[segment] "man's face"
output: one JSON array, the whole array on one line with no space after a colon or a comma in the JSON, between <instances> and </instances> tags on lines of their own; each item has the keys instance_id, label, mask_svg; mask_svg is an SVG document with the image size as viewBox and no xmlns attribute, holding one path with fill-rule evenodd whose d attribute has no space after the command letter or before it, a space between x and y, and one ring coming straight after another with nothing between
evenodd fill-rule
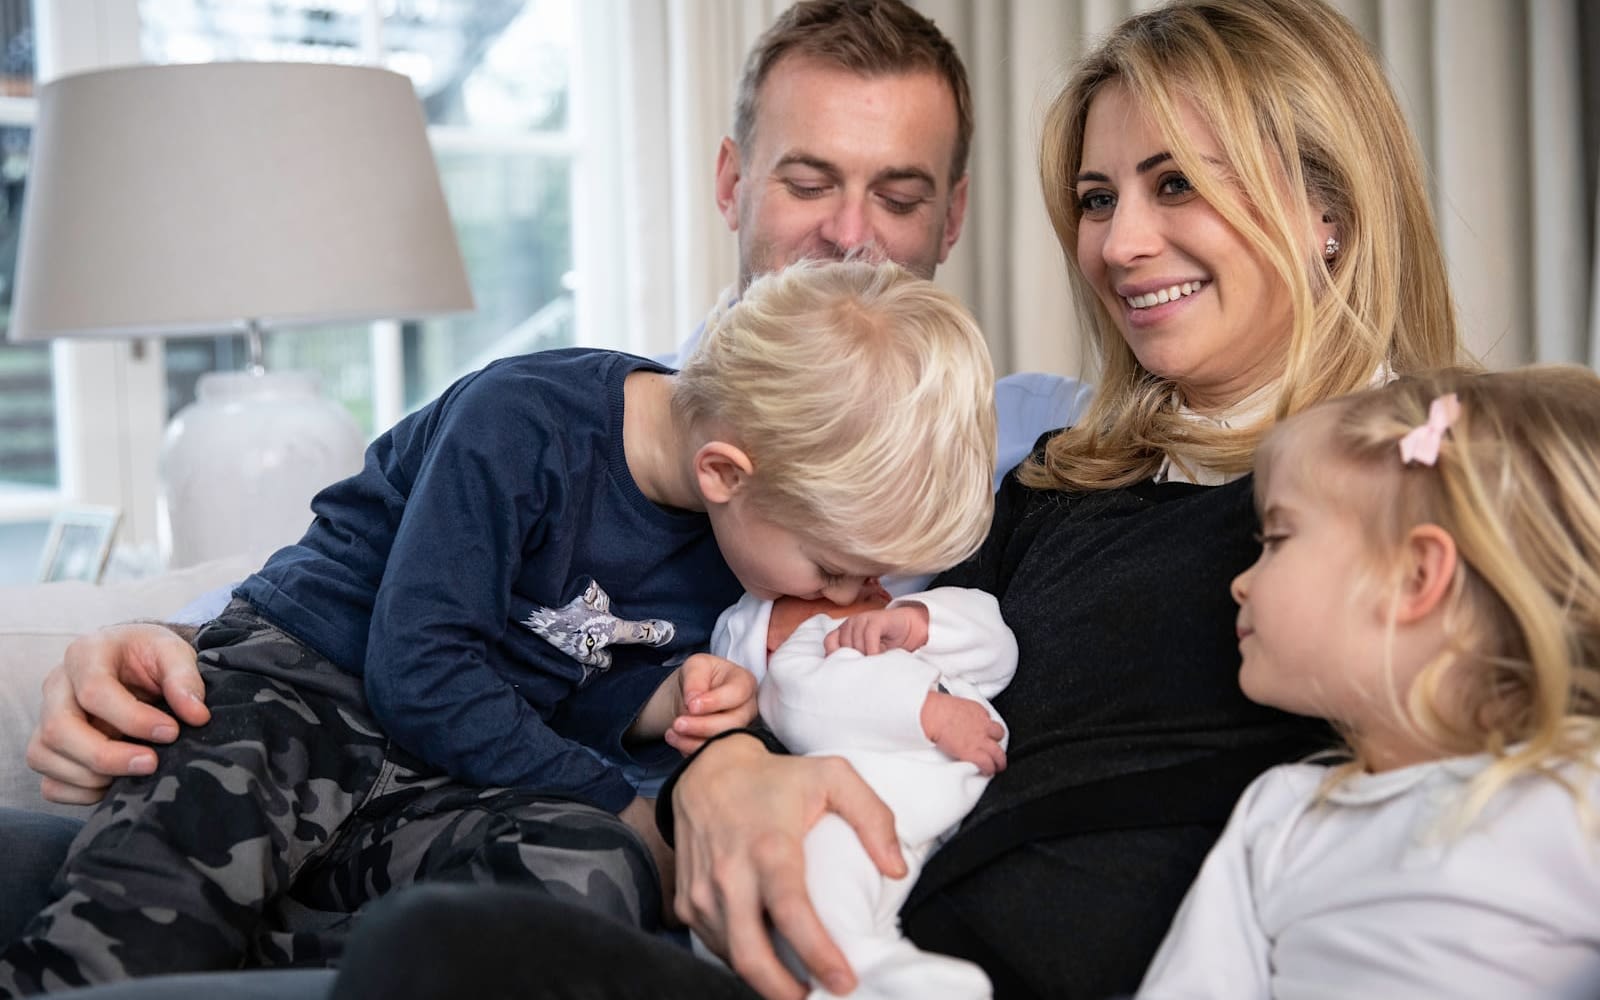
<instances>
[{"instance_id":1,"label":"man's face","mask_svg":"<svg viewBox=\"0 0 1600 1000\"><path fill-rule=\"evenodd\" d=\"M955 98L947 84L933 71L866 77L800 56L784 57L772 68L760 91L751 148L742 151L726 138L717 159L718 208L739 238L741 290L757 274L779 269L802 258L837 259L856 249L892 259L925 278L932 275L959 236L966 205L967 177L951 185L950 170L957 134Z\"/></svg>"}]
</instances>

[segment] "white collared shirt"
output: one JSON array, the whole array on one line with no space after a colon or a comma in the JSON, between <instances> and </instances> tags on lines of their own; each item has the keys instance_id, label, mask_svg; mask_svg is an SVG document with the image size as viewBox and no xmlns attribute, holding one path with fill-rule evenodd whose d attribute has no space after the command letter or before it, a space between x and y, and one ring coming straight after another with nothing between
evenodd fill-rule
<instances>
[{"instance_id":1,"label":"white collared shirt","mask_svg":"<svg viewBox=\"0 0 1600 1000\"><path fill-rule=\"evenodd\" d=\"M1194 425L1228 429L1247 426L1260 420L1269 412L1276 400L1281 381L1276 379L1251 393L1233 405L1216 414L1203 414L1190 408L1187 404L1180 404L1178 415L1181 420ZM1180 464L1169 450L1154 477L1156 483L1180 482L1206 486L1219 486L1241 478L1246 472L1227 473L1198 462L1191 458Z\"/></svg>"},{"instance_id":2,"label":"white collared shirt","mask_svg":"<svg viewBox=\"0 0 1600 1000\"><path fill-rule=\"evenodd\" d=\"M1202 414L1181 403L1178 412L1180 419L1197 425L1228 429L1248 426L1262 419L1272 408L1281 386L1281 379L1268 383L1217 414ZM1223 485L1243 477L1246 472L1226 473L1192 460L1185 463L1188 469L1174 460L1173 454L1168 452L1154 477L1155 483L1182 482L1208 486ZM1393 380L1397 375L1388 363L1384 361L1374 372L1367 387L1376 388Z\"/></svg>"},{"instance_id":3,"label":"white collared shirt","mask_svg":"<svg viewBox=\"0 0 1600 1000\"><path fill-rule=\"evenodd\" d=\"M1379 774L1354 774L1324 798L1318 794L1327 770L1306 764L1273 767L1243 793L1226 830L1208 857L1138 991L1139 1000L1341 1000L1346 997L1496 999L1538 997L1589 1000L1600 993L1600 852L1584 826L1573 791L1553 776L1523 775L1501 789L1463 831L1453 832L1461 803L1492 758L1484 755L1435 761ZM1600 778L1571 764L1558 772L1591 804L1600 802Z\"/></svg>"}]
</instances>

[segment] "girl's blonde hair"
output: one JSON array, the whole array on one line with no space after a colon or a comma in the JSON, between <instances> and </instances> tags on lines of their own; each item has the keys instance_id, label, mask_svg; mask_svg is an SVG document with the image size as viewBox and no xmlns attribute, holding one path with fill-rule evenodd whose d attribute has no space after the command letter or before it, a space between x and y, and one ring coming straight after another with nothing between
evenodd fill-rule
<instances>
[{"instance_id":1,"label":"girl's blonde hair","mask_svg":"<svg viewBox=\"0 0 1600 1000\"><path fill-rule=\"evenodd\" d=\"M1421 671L1402 697L1404 719L1426 743L1451 756L1489 752L1500 759L1479 780L1463 809L1467 819L1513 777L1571 762L1589 765L1600 746L1600 376L1577 366L1540 366L1489 374L1456 369L1401 379L1387 386L1329 402L1279 426L1262 444L1257 466L1258 486L1275 466L1296 463L1290 474L1318 485L1320 494L1360 519L1376 577L1398 587L1396 555L1416 525L1437 524L1455 539L1459 562L1444 607L1448 650ZM1402 463L1399 439L1428 419L1431 402L1454 392L1461 411L1444 436L1436 464Z\"/></svg>"},{"instance_id":2,"label":"girl's blonde hair","mask_svg":"<svg viewBox=\"0 0 1600 1000\"><path fill-rule=\"evenodd\" d=\"M1040 488L1094 489L1121 486L1149 477L1180 441L1182 455L1225 473L1243 473L1271 419L1234 429L1202 427L1180 417L1178 386L1143 369L1085 277L1076 255L1081 213L1074 180L1081 168L1086 121L1092 101L1108 84L1122 84L1168 138L1168 151L1199 193L1273 270L1290 292L1294 321L1286 335L1284 371L1274 417L1367 385L1382 365L1403 373L1455 363L1459 352L1454 313L1415 142L1379 66L1350 22L1318 0L1182 0L1125 20L1081 62L1046 114L1039 166L1047 208L1063 250L1090 351L1099 363L1099 390L1079 425L1053 438L1043 458L1024 468L1024 482ZM1308 253L1305 215L1308 202L1335 223L1340 248L1331 265ZM1214 131L1224 164L1202 160L1181 121L1183 109L1192 108Z\"/></svg>"},{"instance_id":3,"label":"girl's blonde hair","mask_svg":"<svg viewBox=\"0 0 1600 1000\"><path fill-rule=\"evenodd\" d=\"M957 563L977 549L992 520L996 435L993 368L984 339L974 320L953 296L895 264L849 260L841 262L804 261L756 279L738 302L709 319L702 340L678 377L673 403L685 424L739 445L754 463L750 500L767 518L789 525L820 544L902 573L933 572Z\"/></svg>"}]
</instances>

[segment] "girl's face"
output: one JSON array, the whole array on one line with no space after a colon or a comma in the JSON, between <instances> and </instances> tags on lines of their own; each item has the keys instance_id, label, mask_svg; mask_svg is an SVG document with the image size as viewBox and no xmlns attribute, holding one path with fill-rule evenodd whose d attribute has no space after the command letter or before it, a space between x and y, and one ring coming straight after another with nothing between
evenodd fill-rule
<instances>
[{"instance_id":1,"label":"girl's face","mask_svg":"<svg viewBox=\"0 0 1600 1000\"><path fill-rule=\"evenodd\" d=\"M1075 191L1081 213L1076 252L1078 264L1142 367L1179 385L1189 406L1204 412L1224 407L1273 380L1281 370L1293 325L1289 289L1195 188L1171 158L1168 142L1123 84L1113 81L1102 88L1090 104ZM1185 104L1179 112L1190 141L1203 157L1222 163L1221 151L1211 127Z\"/></svg>"},{"instance_id":2,"label":"girl's face","mask_svg":"<svg viewBox=\"0 0 1600 1000\"><path fill-rule=\"evenodd\" d=\"M1297 714L1321 717L1341 723L1358 732L1391 728L1386 721L1394 719L1394 703L1385 692L1395 689L1396 678L1387 678L1388 605L1370 560L1358 515L1330 507L1319 494L1297 481L1296 462L1278 463L1267 478L1261 504L1263 550L1256 563L1233 581L1231 591L1239 606L1237 629L1241 658L1240 686L1251 700Z\"/></svg>"}]
</instances>

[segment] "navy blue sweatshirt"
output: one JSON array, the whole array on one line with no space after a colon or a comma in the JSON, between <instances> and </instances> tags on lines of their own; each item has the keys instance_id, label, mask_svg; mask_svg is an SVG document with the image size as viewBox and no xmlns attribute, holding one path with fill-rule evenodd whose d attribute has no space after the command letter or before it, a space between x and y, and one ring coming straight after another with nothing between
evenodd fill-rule
<instances>
[{"instance_id":1,"label":"navy blue sweatshirt","mask_svg":"<svg viewBox=\"0 0 1600 1000\"><path fill-rule=\"evenodd\" d=\"M315 521L299 543L281 550L234 592L287 633L342 668L362 677L372 713L395 742L464 783L536 789L619 811L635 794L618 769L583 748L652 765L673 752L663 744L624 749L621 736L658 685L687 654L705 649L716 617L742 590L719 553L706 515L662 508L644 497L628 470L623 450L624 378L635 370L666 371L645 359L610 352L570 348L505 359L464 378L371 444L361 472L322 491L311 503Z\"/></svg>"}]
</instances>

